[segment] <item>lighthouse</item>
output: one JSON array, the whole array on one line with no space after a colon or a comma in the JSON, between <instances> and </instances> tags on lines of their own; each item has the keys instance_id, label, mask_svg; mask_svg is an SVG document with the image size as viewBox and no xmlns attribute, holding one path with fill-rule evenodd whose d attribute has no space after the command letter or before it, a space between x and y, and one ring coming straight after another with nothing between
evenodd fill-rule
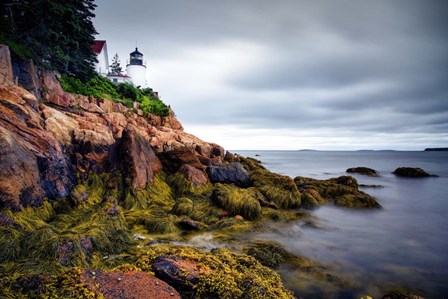
<instances>
[{"instance_id":1,"label":"lighthouse","mask_svg":"<svg viewBox=\"0 0 448 299\"><path fill-rule=\"evenodd\" d=\"M146 61L143 60L143 55L140 51L139 53L137 46L134 51L130 53L130 58L127 62L126 70L127 76L129 76L133 85L138 87L142 87L142 88L146 86Z\"/></svg>"}]
</instances>

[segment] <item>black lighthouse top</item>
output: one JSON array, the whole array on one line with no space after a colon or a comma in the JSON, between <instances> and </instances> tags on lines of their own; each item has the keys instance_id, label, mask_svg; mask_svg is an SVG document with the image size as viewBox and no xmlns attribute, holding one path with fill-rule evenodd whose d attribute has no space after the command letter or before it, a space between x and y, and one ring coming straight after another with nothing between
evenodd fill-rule
<instances>
[{"instance_id":1,"label":"black lighthouse top","mask_svg":"<svg viewBox=\"0 0 448 299\"><path fill-rule=\"evenodd\" d=\"M137 46L135 49L136 50L131 53L130 54L130 59L129 64L134 65L143 65L143 55L140 51L139 53Z\"/></svg>"}]
</instances>

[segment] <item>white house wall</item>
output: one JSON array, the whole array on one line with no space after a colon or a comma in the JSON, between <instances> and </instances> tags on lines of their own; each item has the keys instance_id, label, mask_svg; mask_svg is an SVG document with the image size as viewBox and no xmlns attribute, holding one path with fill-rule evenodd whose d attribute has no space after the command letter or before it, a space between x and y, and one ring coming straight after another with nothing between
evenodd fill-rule
<instances>
[{"instance_id":1,"label":"white house wall","mask_svg":"<svg viewBox=\"0 0 448 299\"><path fill-rule=\"evenodd\" d=\"M107 74L109 71L109 63L107 49L107 44L105 43L101 51L97 56L98 62L96 65L96 72L100 74Z\"/></svg>"}]
</instances>

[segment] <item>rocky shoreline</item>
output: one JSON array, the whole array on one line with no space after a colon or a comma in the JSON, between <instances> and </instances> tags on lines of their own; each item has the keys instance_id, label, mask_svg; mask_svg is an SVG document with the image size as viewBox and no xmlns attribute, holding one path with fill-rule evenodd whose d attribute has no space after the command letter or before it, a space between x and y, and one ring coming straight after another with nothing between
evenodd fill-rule
<instances>
[{"instance_id":1,"label":"rocky shoreline","mask_svg":"<svg viewBox=\"0 0 448 299\"><path fill-rule=\"evenodd\" d=\"M2 75L0 85L0 283L0 298L114 298L118 296L143 298L296 298L284 285L275 267L285 264L325 282L344 284L344 279L328 273L325 266L305 258L292 255L275 243L261 242L246 245L238 252L231 251L231 246L209 250L172 244L192 234L210 232L217 242L232 245L231 233L258 230L267 220L279 223L308 219L307 209L328 204L350 208L380 208L379 203L371 196L359 190L357 180L349 175L322 181L303 177L292 178L270 172L257 160L231 154L217 144L206 142L185 132L172 111L168 117L145 115L136 107L132 109L107 100L70 94L63 91L54 73L42 72L39 76L43 93L41 100L23 88L13 84L8 71L8 59L3 56L1 68L6 75Z\"/></svg>"}]
</instances>

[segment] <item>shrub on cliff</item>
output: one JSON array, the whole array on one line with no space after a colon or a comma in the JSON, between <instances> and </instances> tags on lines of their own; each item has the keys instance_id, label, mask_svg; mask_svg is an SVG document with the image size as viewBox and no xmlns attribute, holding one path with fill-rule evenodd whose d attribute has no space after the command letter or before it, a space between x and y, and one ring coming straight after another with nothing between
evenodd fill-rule
<instances>
[{"instance_id":1,"label":"shrub on cliff","mask_svg":"<svg viewBox=\"0 0 448 299\"><path fill-rule=\"evenodd\" d=\"M146 113L150 113L161 116L169 116L169 107L164 103L153 93L151 89L140 89L128 83L122 83L117 85L105 77L98 75L95 76L85 83L78 79L67 75L62 75L59 80L62 88L67 92L100 98L105 98L116 102L120 102L130 107L134 101L141 103L141 109Z\"/></svg>"}]
</instances>

